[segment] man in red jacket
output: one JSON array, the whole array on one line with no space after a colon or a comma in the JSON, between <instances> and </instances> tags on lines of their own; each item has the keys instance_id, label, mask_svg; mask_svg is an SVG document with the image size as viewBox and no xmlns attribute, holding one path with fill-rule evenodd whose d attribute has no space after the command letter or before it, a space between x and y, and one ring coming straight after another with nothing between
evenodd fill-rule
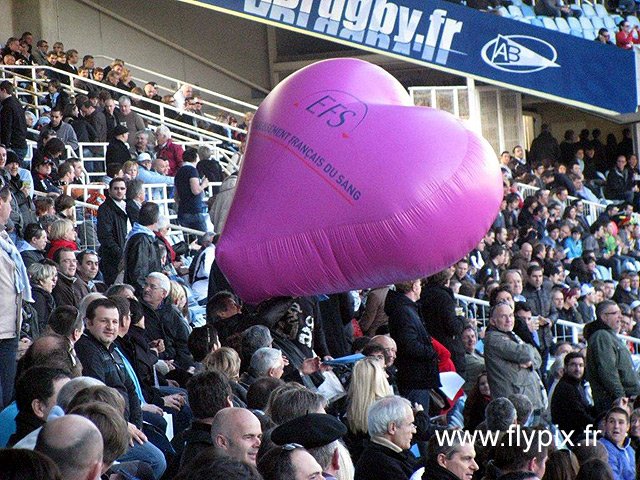
<instances>
[{"instance_id":1,"label":"man in red jacket","mask_svg":"<svg viewBox=\"0 0 640 480\"><path fill-rule=\"evenodd\" d=\"M183 147L172 142L171 136L171 132L167 126L161 125L156 130L156 137L157 141L156 152L156 157L161 158L165 158L169 163L169 176L175 176L178 169L182 166L183 162L182 158L184 151Z\"/></svg>"}]
</instances>

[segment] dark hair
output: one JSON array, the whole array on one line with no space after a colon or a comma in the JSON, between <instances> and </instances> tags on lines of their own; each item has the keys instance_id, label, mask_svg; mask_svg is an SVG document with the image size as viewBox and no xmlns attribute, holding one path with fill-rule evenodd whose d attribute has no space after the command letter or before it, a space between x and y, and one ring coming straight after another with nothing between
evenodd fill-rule
<instances>
[{"instance_id":1,"label":"dark hair","mask_svg":"<svg viewBox=\"0 0 640 480\"><path fill-rule=\"evenodd\" d=\"M232 393L228 378L224 373L213 370L194 375L186 385L190 406L195 419L213 418L218 411L229 406L228 400Z\"/></svg>"},{"instance_id":2,"label":"dark hair","mask_svg":"<svg viewBox=\"0 0 640 480\"><path fill-rule=\"evenodd\" d=\"M505 248L500 245L496 243L492 244L489 250L489 255L490 259L492 259L496 258L501 255L505 252Z\"/></svg>"},{"instance_id":3,"label":"dark hair","mask_svg":"<svg viewBox=\"0 0 640 480\"><path fill-rule=\"evenodd\" d=\"M45 232L41 225L37 223L29 223L25 228L23 234L24 240L27 242L31 242L35 238L39 238Z\"/></svg>"},{"instance_id":4,"label":"dark hair","mask_svg":"<svg viewBox=\"0 0 640 480\"><path fill-rule=\"evenodd\" d=\"M131 313L129 309L130 307L129 299L121 296L114 296L108 298L115 303L118 310L119 316L119 323L120 327L123 327L123 318Z\"/></svg>"},{"instance_id":5,"label":"dark hair","mask_svg":"<svg viewBox=\"0 0 640 480\"><path fill-rule=\"evenodd\" d=\"M522 302L516 302L514 308L514 313L519 311L530 312L532 311L531 308L526 301Z\"/></svg>"},{"instance_id":6,"label":"dark hair","mask_svg":"<svg viewBox=\"0 0 640 480\"><path fill-rule=\"evenodd\" d=\"M510 470L512 471L525 469L529 462L535 458L540 464L547 455L548 446L541 441L540 431L534 431L534 429L525 427L516 430L516 441L504 441L498 444L494 451L494 462L495 466L502 470ZM538 441L534 441L530 448L525 448L524 438L533 438Z\"/></svg>"},{"instance_id":7,"label":"dark hair","mask_svg":"<svg viewBox=\"0 0 640 480\"><path fill-rule=\"evenodd\" d=\"M131 325L137 325L144 316L144 312L142 307L139 301L135 299L129 299L129 310L131 318Z\"/></svg>"},{"instance_id":8,"label":"dark hair","mask_svg":"<svg viewBox=\"0 0 640 480\"><path fill-rule=\"evenodd\" d=\"M575 479L576 480L614 480L613 473L608 463L598 458L592 458L583 463Z\"/></svg>"},{"instance_id":9,"label":"dark hair","mask_svg":"<svg viewBox=\"0 0 640 480\"><path fill-rule=\"evenodd\" d=\"M10 95L13 95L14 91L14 89L13 85L10 81L6 80L5 80L0 83L0 90L6 91L5 92Z\"/></svg>"},{"instance_id":10,"label":"dark hair","mask_svg":"<svg viewBox=\"0 0 640 480\"><path fill-rule=\"evenodd\" d=\"M605 422L608 421L609 417L614 414L620 414L625 416L627 423L631 422L630 421L630 417L629 414L626 409L619 407L613 407L607 411L605 417L604 416Z\"/></svg>"},{"instance_id":11,"label":"dark hair","mask_svg":"<svg viewBox=\"0 0 640 480\"><path fill-rule=\"evenodd\" d=\"M295 468L291 459L294 449L285 448L285 446L276 446L264 454L258 461L257 465L260 472L265 480L295 480ZM297 447L303 450L306 450L302 447Z\"/></svg>"},{"instance_id":12,"label":"dark hair","mask_svg":"<svg viewBox=\"0 0 640 480\"><path fill-rule=\"evenodd\" d=\"M138 223L143 226L149 226L157 223L160 215L160 210L158 204L151 202L145 202L140 209Z\"/></svg>"},{"instance_id":13,"label":"dark hair","mask_svg":"<svg viewBox=\"0 0 640 480\"><path fill-rule=\"evenodd\" d=\"M112 299L106 298L98 298L90 303L87 308L86 315L86 319L92 320L95 318L96 310L101 307L108 309L115 309L119 311L116 303Z\"/></svg>"},{"instance_id":14,"label":"dark hair","mask_svg":"<svg viewBox=\"0 0 640 480\"><path fill-rule=\"evenodd\" d=\"M580 358L584 360L584 355L579 352L575 352L571 351L566 354L564 358L563 363L565 368L569 365L570 361L577 358Z\"/></svg>"},{"instance_id":15,"label":"dark hair","mask_svg":"<svg viewBox=\"0 0 640 480\"><path fill-rule=\"evenodd\" d=\"M199 453L190 461L183 466L174 478L174 480L263 480L256 468L251 465L237 460L225 455L221 455L214 447L209 447Z\"/></svg>"},{"instance_id":16,"label":"dark hair","mask_svg":"<svg viewBox=\"0 0 640 480\"><path fill-rule=\"evenodd\" d=\"M0 450L0 463L2 466L2 480L63 480L59 469L55 462L45 455L37 451L25 449L4 448Z\"/></svg>"},{"instance_id":17,"label":"dark hair","mask_svg":"<svg viewBox=\"0 0 640 480\"><path fill-rule=\"evenodd\" d=\"M207 319L211 319L215 318L218 314L227 310L231 305L231 303L236 302L237 304L237 299L235 295L228 291L223 290L218 292L208 300L206 309L207 313Z\"/></svg>"},{"instance_id":18,"label":"dark hair","mask_svg":"<svg viewBox=\"0 0 640 480\"><path fill-rule=\"evenodd\" d=\"M61 249L56 250L53 256L53 260L56 264L60 265L60 258L63 253L69 252L74 253L74 252L71 248L65 247L59 248Z\"/></svg>"},{"instance_id":19,"label":"dark hair","mask_svg":"<svg viewBox=\"0 0 640 480\"><path fill-rule=\"evenodd\" d=\"M527 276L531 276L532 274L533 273L537 271L542 271L544 270L543 267L538 264L533 264L527 268Z\"/></svg>"},{"instance_id":20,"label":"dark hair","mask_svg":"<svg viewBox=\"0 0 640 480\"><path fill-rule=\"evenodd\" d=\"M63 141L57 137L53 137L44 145L43 150L43 157L47 157L65 153L66 147ZM35 161L36 165L41 162L36 162Z\"/></svg>"},{"instance_id":21,"label":"dark hair","mask_svg":"<svg viewBox=\"0 0 640 480\"><path fill-rule=\"evenodd\" d=\"M81 264L88 255L93 255L98 256L96 252L91 250L82 250L76 254L76 257L78 264Z\"/></svg>"},{"instance_id":22,"label":"dark hair","mask_svg":"<svg viewBox=\"0 0 640 480\"><path fill-rule=\"evenodd\" d=\"M70 196L65 194L61 194L56 198L54 202L54 206L56 213L60 213L65 210L66 210L75 206L75 200ZM61 165L63 166L69 164L66 162ZM60 170L57 171L60 173Z\"/></svg>"},{"instance_id":23,"label":"dark hair","mask_svg":"<svg viewBox=\"0 0 640 480\"><path fill-rule=\"evenodd\" d=\"M19 412L26 413L31 413L32 401L37 400L45 402L54 395L54 381L61 379L70 377L70 373L66 370L44 366L33 366L21 374L16 383L16 403Z\"/></svg>"},{"instance_id":24,"label":"dark hair","mask_svg":"<svg viewBox=\"0 0 640 480\"><path fill-rule=\"evenodd\" d=\"M184 150L183 157L182 157L184 162L188 162L191 163L195 162L198 156L197 150L193 148L188 148Z\"/></svg>"},{"instance_id":25,"label":"dark hair","mask_svg":"<svg viewBox=\"0 0 640 480\"><path fill-rule=\"evenodd\" d=\"M120 171L122 168L122 164L113 162L106 165L106 174L108 177L112 177L112 180L115 180L117 178L124 182L126 181L124 179L120 177L116 177L116 176ZM109 187L111 188L111 183L110 181Z\"/></svg>"},{"instance_id":26,"label":"dark hair","mask_svg":"<svg viewBox=\"0 0 640 480\"><path fill-rule=\"evenodd\" d=\"M207 324L201 327L194 328L189 336L187 344L189 350L193 356L196 362L201 362L211 350L213 346L217 343L219 339L217 330L213 325Z\"/></svg>"},{"instance_id":27,"label":"dark hair","mask_svg":"<svg viewBox=\"0 0 640 480\"><path fill-rule=\"evenodd\" d=\"M284 384L284 381L280 379L271 377L261 377L249 386L246 397L247 401L247 409L254 409L263 411L265 409L271 394L275 389Z\"/></svg>"},{"instance_id":28,"label":"dark hair","mask_svg":"<svg viewBox=\"0 0 640 480\"><path fill-rule=\"evenodd\" d=\"M81 330L83 321L79 316L78 308L68 305L64 305L55 308L51 313L48 322L48 327L54 332L65 337L69 337L75 330Z\"/></svg>"}]
</instances>

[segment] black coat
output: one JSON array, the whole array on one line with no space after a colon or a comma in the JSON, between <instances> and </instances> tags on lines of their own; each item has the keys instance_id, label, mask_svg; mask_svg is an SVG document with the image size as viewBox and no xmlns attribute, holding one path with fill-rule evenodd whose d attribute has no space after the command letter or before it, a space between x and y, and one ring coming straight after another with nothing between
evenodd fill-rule
<instances>
[{"instance_id":1,"label":"black coat","mask_svg":"<svg viewBox=\"0 0 640 480\"><path fill-rule=\"evenodd\" d=\"M71 122L72 127L75 131L78 142L98 142L98 137L97 132L93 126L88 119L80 115Z\"/></svg>"},{"instance_id":2,"label":"black coat","mask_svg":"<svg viewBox=\"0 0 640 480\"><path fill-rule=\"evenodd\" d=\"M103 273L105 284L110 285L114 282L119 270L119 264L121 260L127 232L127 215L109 196L98 209L97 222L97 234L100 245L99 255L100 257L100 271Z\"/></svg>"},{"instance_id":3,"label":"black coat","mask_svg":"<svg viewBox=\"0 0 640 480\"><path fill-rule=\"evenodd\" d=\"M324 331L327 347L331 356L335 358L339 358L351 354L351 347L353 340L353 328L350 321L354 318L355 312L353 299L349 293L340 293L338 294L331 294L327 300L319 302L321 317L322 327Z\"/></svg>"},{"instance_id":4,"label":"black coat","mask_svg":"<svg viewBox=\"0 0 640 480\"><path fill-rule=\"evenodd\" d=\"M19 149L27 148L26 137L27 133L27 129L24 111L18 99L12 95L1 102L0 117L0 142L8 147Z\"/></svg>"},{"instance_id":5,"label":"black coat","mask_svg":"<svg viewBox=\"0 0 640 480\"><path fill-rule=\"evenodd\" d=\"M170 359L175 360L176 365L185 370L194 365L194 361L187 344L189 335L189 330L187 324L175 306L166 298L157 310L155 310L145 302L141 302L145 316L145 334L148 341L159 339L164 339L165 350L161 355L161 359Z\"/></svg>"},{"instance_id":6,"label":"black coat","mask_svg":"<svg viewBox=\"0 0 640 480\"><path fill-rule=\"evenodd\" d=\"M369 442L355 466L355 471L354 480L408 480L417 468L417 463L415 458L411 452L405 451L399 453L395 452L388 448L372 442Z\"/></svg>"},{"instance_id":7,"label":"black coat","mask_svg":"<svg viewBox=\"0 0 640 480\"><path fill-rule=\"evenodd\" d=\"M588 404L585 395L582 383L565 375L558 382L553 393L550 406L553 423L558 425L559 429L567 433L574 430L576 439L582 438L582 434L587 426L594 423L595 412L593 407Z\"/></svg>"},{"instance_id":8,"label":"black coat","mask_svg":"<svg viewBox=\"0 0 640 480\"><path fill-rule=\"evenodd\" d=\"M426 327L429 333L449 350L453 362L457 373L464 377L466 368L465 359L465 350L461 339L461 335L464 328L464 320L456 315L456 303L453 292L450 288L442 286L429 286L423 289L421 301L421 305L422 316L425 322Z\"/></svg>"},{"instance_id":9,"label":"black coat","mask_svg":"<svg viewBox=\"0 0 640 480\"><path fill-rule=\"evenodd\" d=\"M146 281L146 277L152 272L162 272L162 268L161 259L157 237L149 235L145 233L138 233L130 237L125 246L124 253L124 282L134 287L138 298L142 298L142 291Z\"/></svg>"},{"instance_id":10,"label":"black coat","mask_svg":"<svg viewBox=\"0 0 640 480\"><path fill-rule=\"evenodd\" d=\"M110 142L107 148L106 153L106 164L108 165L114 163L123 164L131 159L131 155L127 146L124 142L119 139L113 138Z\"/></svg>"},{"instance_id":11,"label":"black coat","mask_svg":"<svg viewBox=\"0 0 640 480\"><path fill-rule=\"evenodd\" d=\"M38 250L25 250L20 253L26 268L28 269L31 264L35 263L40 263L45 258L44 253Z\"/></svg>"},{"instance_id":12,"label":"black coat","mask_svg":"<svg viewBox=\"0 0 640 480\"><path fill-rule=\"evenodd\" d=\"M155 378L154 373L154 366L158 359L158 355L148 347L148 339L145 334L145 330L135 325L131 325L128 332L124 338L118 338L117 343L118 347L122 350L131 364L138 378L146 402L153 404L160 407L164 406L162 395L158 389L154 387ZM163 380L160 384L167 383Z\"/></svg>"},{"instance_id":13,"label":"black coat","mask_svg":"<svg viewBox=\"0 0 640 480\"><path fill-rule=\"evenodd\" d=\"M391 337L397 342L397 356L395 364L398 369L397 379L400 390L417 389L427 389L440 387L438 364L438 356L432 344L431 337L427 331L420 316L417 304L403 294L390 290L385 301L385 312L389 317L389 326Z\"/></svg>"},{"instance_id":14,"label":"black coat","mask_svg":"<svg viewBox=\"0 0 640 480\"><path fill-rule=\"evenodd\" d=\"M627 196L627 193L632 191L634 185L633 180L633 176L629 170L625 168L621 173L616 168L612 168L608 173L604 190L605 198L611 200L626 200Z\"/></svg>"},{"instance_id":15,"label":"black coat","mask_svg":"<svg viewBox=\"0 0 640 480\"><path fill-rule=\"evenodd\" d=\"M37 285L32 285L32 294L34 302L33 306L37 313L37 332L33 331L34 336L42 335L48 323L49 317L51 313L56 307L56 303L52 294ZM32 324L32 330L34 330Z\"/></svg>"},{"instance_id":16,"label":"black coat","mask_svg":"<svg viewBox=\"0 0 640 480\"><path fill-rule=\"evenodd\" d=\"M87 330L75 344L76 353L82 364L83 369L82 374L102 381L108 386L116 389L123 397L125 401L125 419L142 429L142 414L140 400L137 396L132 379L126 374L120 357L111 345L108 349L96 339Z\"/></svg>"},{"instance_id":17,"label":"black coat","mask_svg":"<svg viewBox=\"0 0 640 480\"><path fill-rule=\"evenodd\" d=\"M140 207L133 199L131 199L126 201L126 211L129 218L132 224L138 222Z\"/></svg>"}]
</instances>

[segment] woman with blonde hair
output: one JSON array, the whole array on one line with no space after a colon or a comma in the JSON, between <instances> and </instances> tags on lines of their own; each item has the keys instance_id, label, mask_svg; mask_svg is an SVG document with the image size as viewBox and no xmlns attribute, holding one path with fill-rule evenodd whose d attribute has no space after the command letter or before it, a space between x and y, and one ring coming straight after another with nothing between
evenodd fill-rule
<instances>
[{"instance_id":1,"label":"woman with blonde hair","mask_svg":"<svg viewBox=\"0 0 640 480\"><path fill-rule=\"evenodd\" d=\"M203 361L204 371L215 370L224 373L228 378L232 389L234 406L246 406L246 400L247 390L238 383L240 375L240 370L241 360L236 350L228 347L221 347L209 353Z\"/></svg>"},{"instance_id":2,"label":"woman with blonde hair","mask_svg":"<svg viewBox=\"0 0 640 480\"><path fill-rule=\"evenodd\" d=\"M56 251L64 247L69 248L74 251L78 251L79 248L76 242L77 236L74 223L68 219L59 219L54 221L50 228L49 234L49 238L51 242L51 246L47 254L48 259L53 259Z\"/></svg>"},{"instance_id":3,"label":"woman with blonde hair","mask_svg":"<svg viewBox=\"0 0 640 480\"><path fill-rule=\"evenodd\" d=\"M388 381L386 373L378 360L374 358L368 357L359 361L354 365L348 393L348 404L345 421L348 429L345 441L355 463L364 449L364 442L368 437L367 410L374 402L384 397L394 394Z\"/></svg>"},{"instance_id":4,"label":"woman with blonde hair","mask_svg":"<svg viewBox=\"0 0 640 480\"><path fill-rule=\"evenodd\" d=\"M43 332L48 323L49 317L51 313L56 307L56 303L52 295L52 291L56 284L58 276L58 272L55 266L49 263L34 263L29 267L28 272L30 283L32 287L32 294L34 302L33 306L37 314L37 318L30 323L30 335L33 340L39 337Z\"/></svg>"}]
</instances>

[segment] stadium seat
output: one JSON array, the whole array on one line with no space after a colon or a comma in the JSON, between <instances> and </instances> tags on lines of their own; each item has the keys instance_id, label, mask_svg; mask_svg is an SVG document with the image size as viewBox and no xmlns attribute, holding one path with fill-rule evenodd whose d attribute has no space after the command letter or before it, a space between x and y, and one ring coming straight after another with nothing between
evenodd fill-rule
<instances>
[{"instance_id":1,"label":"stadium seat","mask_svg":"<svg viewBox=\"0 0 640 480\"><path fill-rule=\"evenodd\" d=\"M544 25L542 21L538 18L532 18L531 20L530 18L531 25L539 27L544 28Z\"/></svg>"},{"instance_id":2,"label":"stadium seat","mask_svg":"<svg viewBox=\"0 0 640 480\"><path fill-rule=\"evenodd\" d=\"M521 6L525 5L522 0L512 0L512 5L518 6L519 7L523 7Z\"/></svg>"},{"instance_id":3,"label":"stadium seat","mask_svg":"<svg viewBox=\"0 0 640 480\"><path fill-rule=\"evenodd\" d=\"M560 17L556 17L555 20L556 25L558 30L563 33L567 33L566 34L570 33L571 29L568 23L564 18Z\"/></svg>"},{"instance_id":4,"label":"stadium seat","mask_svg":"<svg viewBox=\"0 0 640 480\"><path fill-rule=\"evenodd\" d=\"M609 16L609 15L604 5L600 4L595 4L594 7L596 13L598 17L603 18L603 19Z\"/></svg>"},{"instance_id":5,"label":"stadium seat","mask_svg":"<svg viewBox=\"0 0 640 480\"><path fill-rule=\"evenodd\" d=\"M580 38L583 38L583 32L580 30L572 30L568 33L570 33L570 35Z\"/></svg>"},{"instance_id":6,"label":"stadium seat","mask_svg":"<svg viewBox=\"0 0 640 480\"><path fill-rule=\"evenodd\" d=\"M623 19L624 18L619 15L616 14L612 15L611 16L611 17L615 23L617 27Z\"/></svg>"},{"instance_id":7,"label":"stadium seat","mask_svg":"<svg viewBox=\"0 0 640 480\"><path fill-rule=\"evenodd\" d=\"M626 20L633 26L635 26L640 27L640 21L637 16L630 15L626 17Z\"/></svg>"},{"instance_id":8,"label":"stadium seat","mask_svg":"<svg viewBox=\"0 0 640 480\"><path fill-rule=\"evenodd\" d=\"M593 28L596 32L600 29L605 27L605 25L603 19L599 17L594 17L590 19L593 26Z\"/></svg>"},{"instance_id":9,"label":"stadium seat","mask_svg":"<svg viewBox=\"0 0 640 480\"><path fill-rule=\"evenodd\" d=\"M590 5L586 3L582 3L582 7L583 15L590 18L592 17L596 17L597 16L593 6Z\"/></svg>"},{"instance_id":10,"label":"stadium seat","mask_svg":"<svg viewBox=\"0 0 640 480\"><path fill-rule=\"evenodd\" d=\"M530 24L531 22L529 18L519 17L517 17L513 19L519 21L523 23Z\"/></svg>"},{"instance_id":11,"label":"stadium seat","mask_svg":"<svg viewBox=\"0 0 640 480\"><path fill-rule=\"evenodd\" d=\"M594 32L593 26L589 18L587 18L583 16L579 20L582 27L583 33L584 38L588 39L592 39L595 38L595 30Z\"/></svg>"},{"instance_id":12,"label":"stadium seat","mask_svg":"<svg viewBox=\"0 0 640 480\"><path fill-rule=\"evenodd\" d=\"M524 17L527 18L532 19L530 18L535 18L535 13L532 7L528 5L524 4L520 6L520 8Z\"/></svg>"},{"instance_id":13,"label":"stadium seat","mask_svg":"<svg viewBox=\"0 0 640 480\"><path fill-rule=\"evenodd\" d=\"M499 15L505 18L511 18L511 14L509 12L506 7L501 6L501 7L498 8L498 11Z\"/></svg>"},{"instance_id":14,"label":"stadium seat","mask_svg":"<svg viewBox=\"0 0 640 480\"><path fill-rule=\"evenodd\" d=\"M523 17L523 14L521 10L518 6L512 5L511 4L508 8L509 12L513 18L522 17Z\"/></svg>"},{"instance_id":15,"label":"stadium seat","mask_svg":"<svg viewBox=\"0 0 640 480\"><path fill-rule=\"evenodd\" d=\"M613 18L613 17L608 16L603 18L604 24L607 29L613 34L617 28L617 26Z\"/></svg>"},{"instance_id":16,"label":"stadium seat","mask_svg":"<svg viewBox=\"0 0 640 480\"><path fill-rule=\"evenodd\" d=\"M567 20L569 26L572 31L577 31L582 32L582 27L579 20L577 18L573 17L568 17Z\"/></svg>"},{"instance_id":17,"label":"stadium seat","mask_svg":"<svg viewBox=\"0 0 640 480\"><path fill-rule=\"evenodd\" d=\"M553 30L558 30L558 28L553 18L547 17L537 17L542 19L543 25L546 29Z\"/></svg>"}]
</instances>

